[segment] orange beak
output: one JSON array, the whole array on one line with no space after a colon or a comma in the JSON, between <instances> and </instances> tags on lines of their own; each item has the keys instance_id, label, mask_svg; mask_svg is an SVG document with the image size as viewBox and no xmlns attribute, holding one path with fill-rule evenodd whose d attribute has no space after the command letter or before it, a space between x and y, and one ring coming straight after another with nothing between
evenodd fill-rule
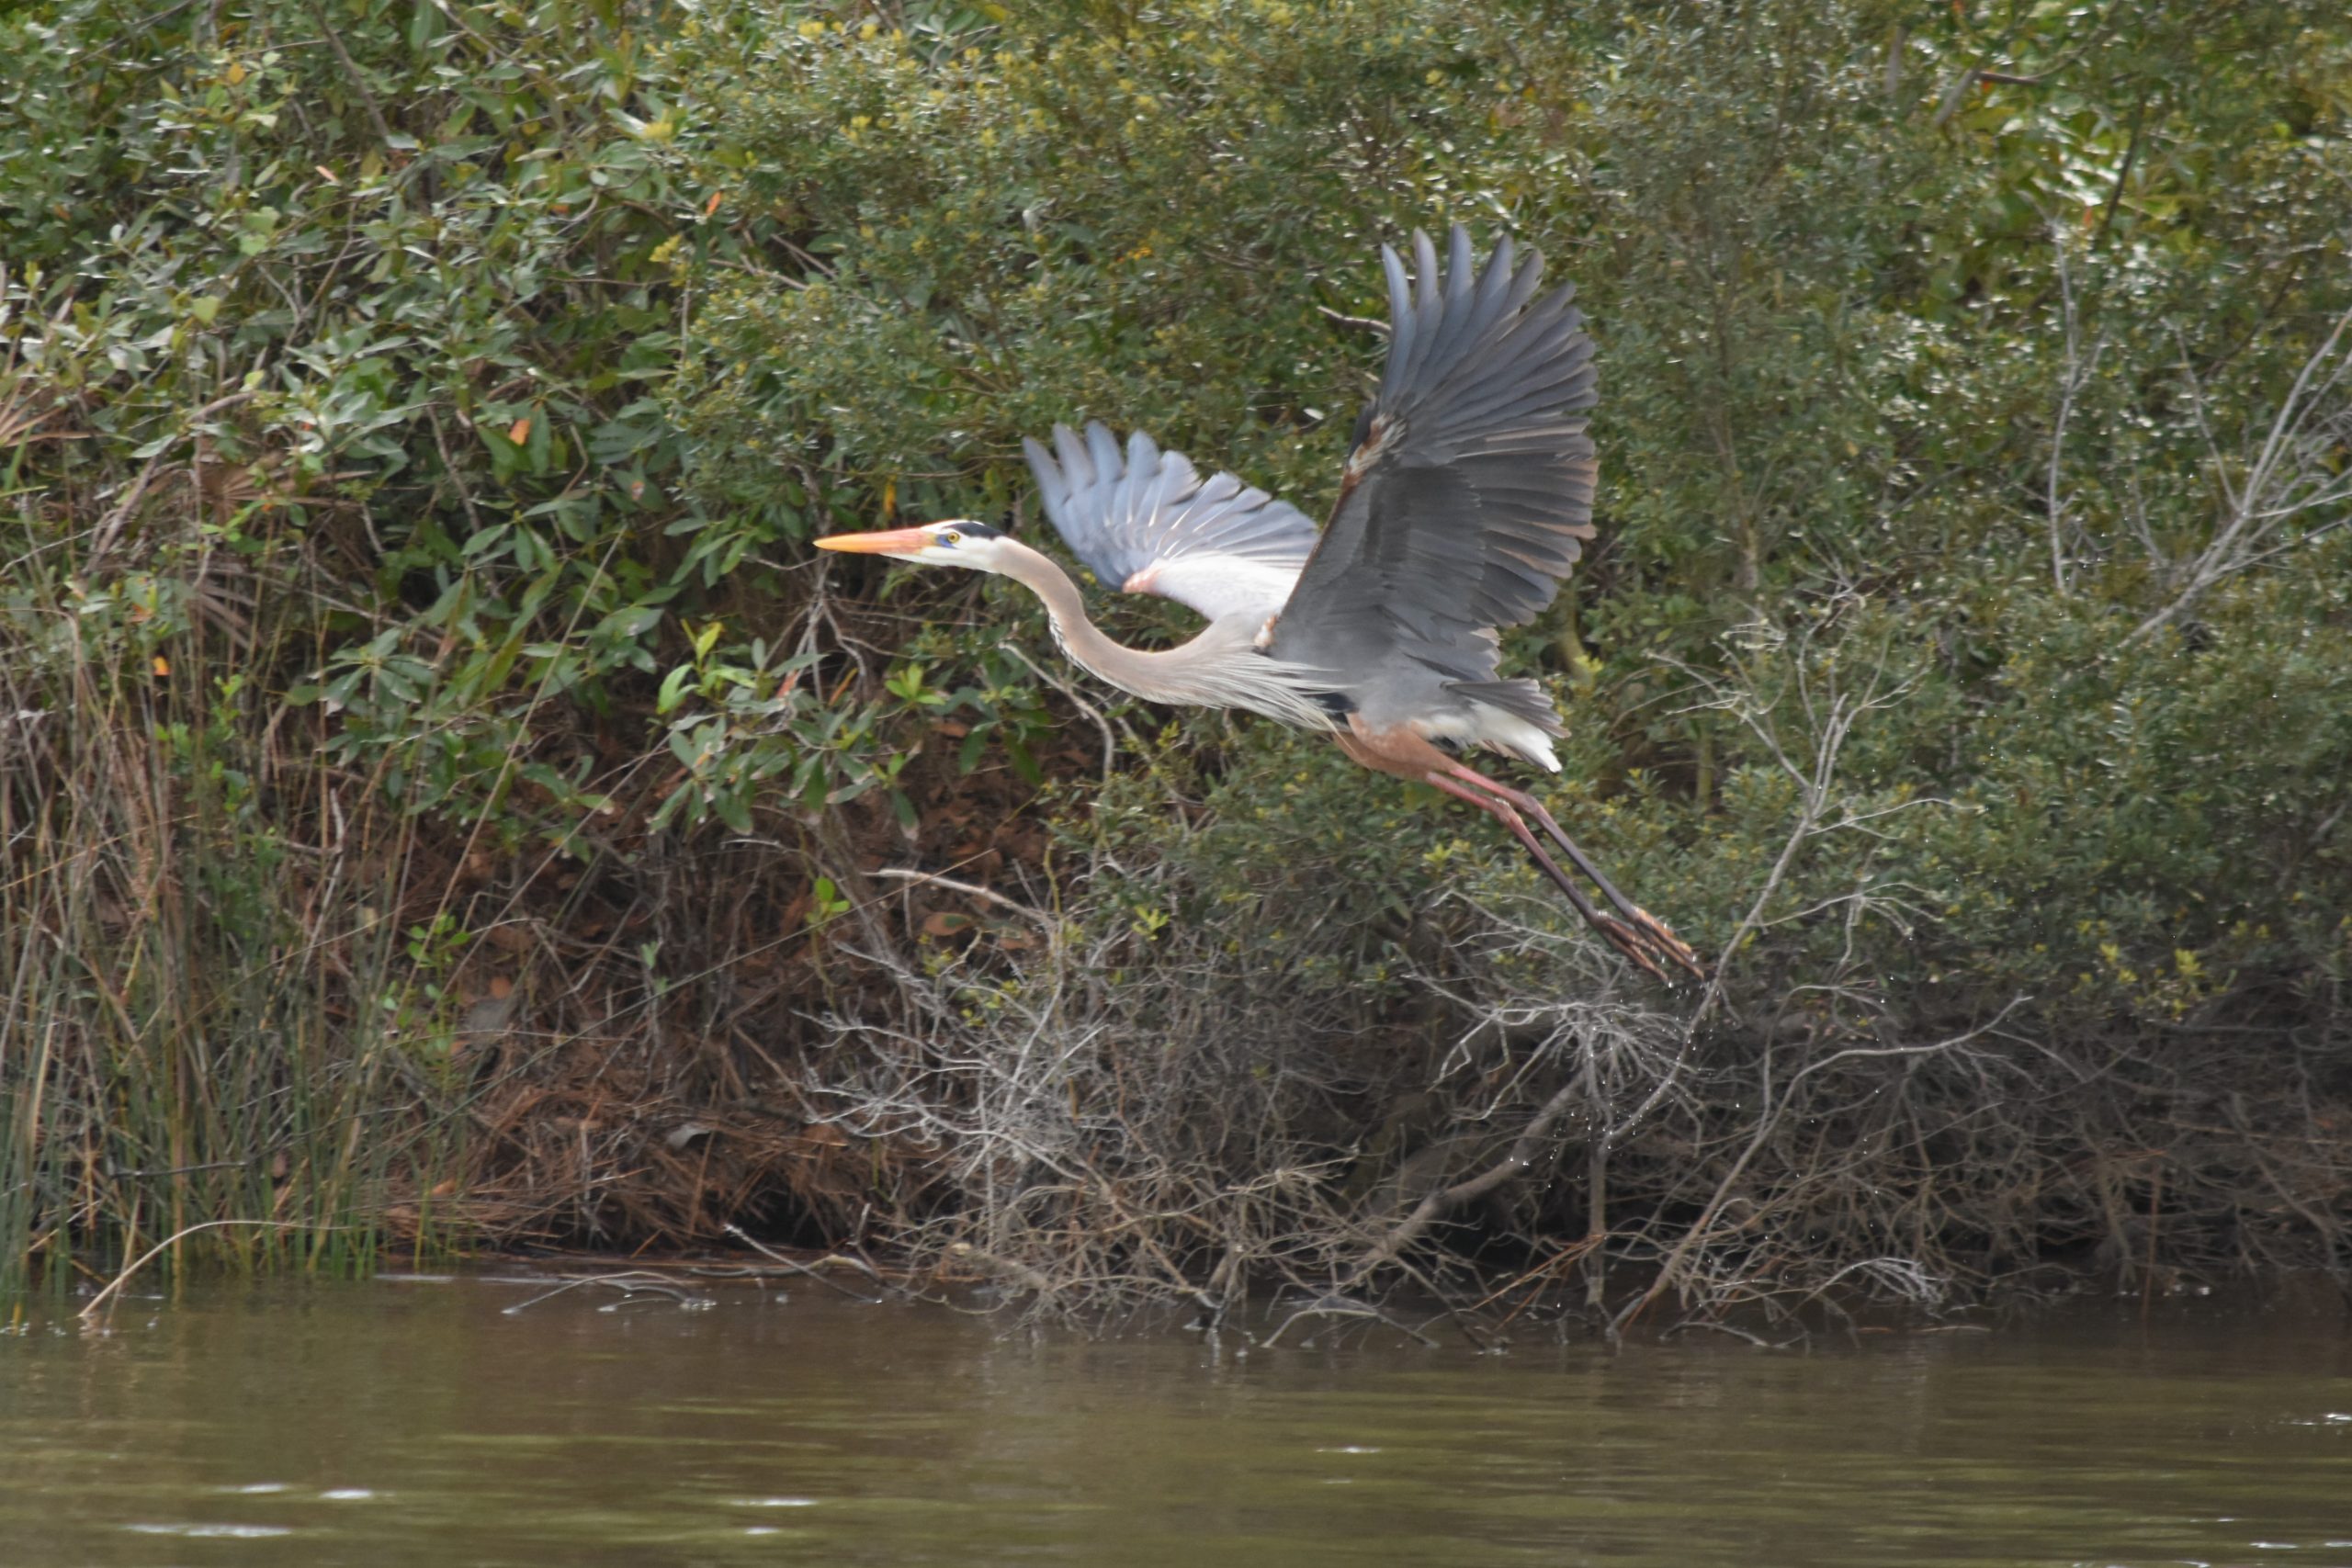
<instances>
[{"instance_id":1,"label":"orange beak","mask_svg":"<svg viewBox=\"0 0 2352 1568\"><path fill-rule=\"evenodd\" d=\"M829 536L812 541L817 547L841 552L895 555L913 553L932 542L922 528L906 528L895 530Z\"/></svg>"}]
</instances>

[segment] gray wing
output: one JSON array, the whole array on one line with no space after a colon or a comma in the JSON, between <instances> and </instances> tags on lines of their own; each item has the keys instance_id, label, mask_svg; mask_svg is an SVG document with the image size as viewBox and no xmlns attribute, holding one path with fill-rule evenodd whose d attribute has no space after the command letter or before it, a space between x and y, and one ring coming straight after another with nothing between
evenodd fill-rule
<instances>
[{"instance_id":1,"label":"gray wing","mask_svg":"<svg viewBox=\"0 0 2352 1568\"><path fill-rule=\"evenodd\" d=\"M1224 472L1204 480L1182 454L1162 451L1141 432L1131 434L1124 454L1110 430L1098 422L1088 423L1083 438L1062 424L1054 427L1055 454L1032 438L1023 444L1048 517L1068 545L1104 585L1128 592L1155 593L1184 603L1212 619L1244 611L1270 616L1288 597L1318 538L1315 525L1306 514Z\"/></svg>"},{"instance_id":2,"label":"gray wing","mask_svg":"<svg viewBox=\"0 0 2352 1568\"><path fill-rule=\"evenodd\" d=\"M1557 729L1549 701L1529 682L1498 682L1495 628L1525 623L1545 609L1589 540L1597 468L1585 412L1596 401L1591 346L1567 286L1539 296L1543 258L1531 251L1516 267L1510 240L1500 240L1484 274L1475 274L1468 231L1456 225L1442 286L1430 241L1416 233L1417 288L1393 249L1383 247L1391 297L1392 333L1381 387L1362 418L1332 519L1282 615L1268 651L1361 682L1385 662L1408 658L1453 686Z\"/></svg>"}]
</instances>

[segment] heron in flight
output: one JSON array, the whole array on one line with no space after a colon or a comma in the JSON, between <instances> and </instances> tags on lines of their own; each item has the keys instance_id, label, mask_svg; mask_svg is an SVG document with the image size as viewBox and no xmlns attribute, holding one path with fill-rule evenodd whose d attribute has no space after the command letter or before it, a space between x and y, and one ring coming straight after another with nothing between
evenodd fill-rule
<instances>
[{"instance_id":1,"label":"heron in flight","mask_svg":"<svg viewBox=\"0 0 2352 1568\"><path fill-rule=\"evenodd\" d=\"M1582 917L1632 962L1661 979L1665 962L1702 976L1693 950L1609 881L1533 795L1469 767L1460 753L1479 746L1557 773L1553 741L1566 728L1536 681L1499 675L1498 628L1527 623L1549 605L1591 536L1596 460L1586 417L1596 398L1592 349L1569 285L1541 292L1543 258L1499 240L1483 273L1475 267L1469 233L1456 225L1442 276L1433 244L1417 232L1415 276L1392 247L1382 247L1392 308L1386 362L1378 392L1361 414L1329 524L1320 532L1302 512L1226 472L1204 479L1187 459L1136 432L1123 448L1102 423L1053 430L1054 446L1023 443L1047 514L1066 543L1104 585L1175 599L1207 617L1208 626L1182 646L1152 652L1118 645L1088 620L1080 589L1054 560L983 523L964 519L817 539L820 547L1001 573L1042 599L1057 645L1078 664L1115 687L1155 702L1248 710L1330 736L1355 762L1441 790L1498 818ZM1608 904L1607 911L1549 853L1530 818Z\"/></svg>"}]
</instances>

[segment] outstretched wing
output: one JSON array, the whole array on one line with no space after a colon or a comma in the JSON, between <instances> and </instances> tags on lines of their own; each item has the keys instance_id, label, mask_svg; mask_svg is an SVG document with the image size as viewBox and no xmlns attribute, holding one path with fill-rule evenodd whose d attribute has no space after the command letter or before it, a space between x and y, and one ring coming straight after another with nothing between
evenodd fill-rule
<instances>
[{"instance_id":1,"label":"outstretched wing","mask_svg":"<svg viewBox=\"0 0 2352 1568\"><path fill-rule=\"evenodd\" d=\"M1597 466L1585 415L1596 399L1591 346L1567 286L1539 296L1543 260L1532 251L1517 265L1510 239L1499 240L1484 274L1475 274L1468 231L1456 225L1443 284L1430 241L1415 234L1419 279L1409 280L1395 250L1383 247L1391 296L1392 333L1381 387L1362 417L1332 518L1279 621L1268 651L1283 660L1364 676L1400 657L1417 661L1449 684L1487 688L1473 694L1555 725L1547 701L1521 682L1496 682L1496 628L1526 622L1546 608L1589 538Z\"/></svg>"},{"instance_id":2,"label":"outstretched wing","mask_svg":"<svg viewBox=\"0 0 2352 1568\"><path fill-rule=\"evenodd\" d=\"M1172 598L1214 619L1242 611L1271 615L1288 597L1317 540L1316 526L1306 514L1224 472L1204 480L1183 456L1161 450L1141 432L1131 434L1124 454L1113 434L1101 423L1090 423L1082 438L1065 425L1054 427L1055 454L1032 438L1023 444L1049 518L1067 544L1106 586Z\"/></svg>"}]
</instances>

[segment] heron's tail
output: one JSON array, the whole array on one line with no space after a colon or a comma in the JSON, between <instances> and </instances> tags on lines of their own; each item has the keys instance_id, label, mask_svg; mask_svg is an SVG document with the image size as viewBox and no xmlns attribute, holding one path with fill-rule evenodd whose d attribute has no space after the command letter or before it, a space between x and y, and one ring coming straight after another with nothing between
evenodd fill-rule
<instances>
[{"instance_id":1,"label":"heron's tail","mask_svg":"<svg viewBox=\"0 0 2352 1568\"><path fill-rule=\"evenodd\" d=\"M1550 737L1565 735L1566 728L1546 691L1534 679L1518 677L1490 682L1445 682L1445 689L1535 725Z\"/></svg>"}]
</instances>

